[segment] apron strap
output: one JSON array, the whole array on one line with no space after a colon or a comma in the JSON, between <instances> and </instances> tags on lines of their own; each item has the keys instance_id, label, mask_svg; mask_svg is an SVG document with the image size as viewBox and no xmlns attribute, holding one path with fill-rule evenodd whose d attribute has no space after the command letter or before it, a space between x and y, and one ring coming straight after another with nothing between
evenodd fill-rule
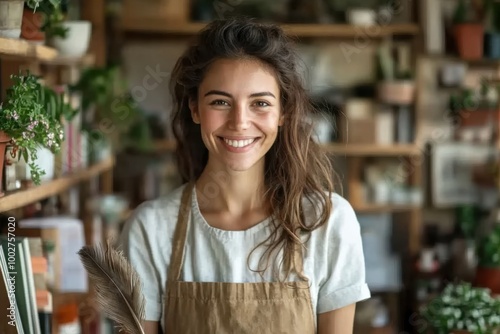
<instances>
[{"instance_id":1,"label":"apron strap","mask_svg":"<svg viewBox=\"0 0 500 334\"><path fill-rule=\"evenodd\" d=\"M178 217L173 239L173 244L170 264L168 272L168 281L172 282L180 279L181 272L184 256L185 238L186 240L187 228L191 211L191 196L196 184L192 182L186 185L182 194L181 203L179 208Z\"/></svg>"}]
</instances>

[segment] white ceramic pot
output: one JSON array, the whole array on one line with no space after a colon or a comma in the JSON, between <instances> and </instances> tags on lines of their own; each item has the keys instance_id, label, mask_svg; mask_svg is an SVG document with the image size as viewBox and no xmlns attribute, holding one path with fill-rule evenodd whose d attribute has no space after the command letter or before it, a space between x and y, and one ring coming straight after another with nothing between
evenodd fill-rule
<instances>
[{"instance_id":1,"label":"white ceramic pot","mask_svg":"<svg viewBox=\"0 0 500 334\"><path fill-rule=\"evenodd\" d=\"M376 24L377 14L374 10L370 9L360 8L353 8L348 10L347 15L347 19L350 24L360 26L372 26Z\"/></svg>"},{"instance_id":2,"label":"white ceramic pot","mask_svg":"<svg viewBox=\"0 0 500 334\"><path fill-rule=\"evenodd\" d=\"M24 5L24 0L0 0L0 37L17 39L20 37Z\"/></svg>"},{"instance_id":3,"label":"white ceramic pot","mask_svg":"<svg viewBox=\"0 0 500 334\"><path fill-rule=\"evenodd\" d=\"M68 33L66 38L57 37L53 37L49 43L52 46L58 50L61 56L70 57L79 57L85 55L88 49L91 36L91 31L92 29L91 22L87 21L67 21L63 23L64 27L68 29Z\"/></svg>"}]
</instances>

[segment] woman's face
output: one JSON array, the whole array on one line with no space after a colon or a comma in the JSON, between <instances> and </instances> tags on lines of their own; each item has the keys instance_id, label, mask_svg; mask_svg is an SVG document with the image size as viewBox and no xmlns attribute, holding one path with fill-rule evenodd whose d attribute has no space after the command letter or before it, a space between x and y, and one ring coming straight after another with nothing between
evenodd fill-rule
<instances>
[{"instance_id":1,"label":"woman's face","mask_svg":"<svg viewBox=\"0 0 500 334\"><path fill-rule=\"evenodd\" d=\"M265 154L269 151L277 136L278 126L282 124L279 86L272 71L258 60L221 59L214 62L207 71L198 91L198 100L190 102L190 107L194 122L200 124L203 141L209 152L209 165L218 168L227 168L234 171L244 171L256 166L263 166Z\"/></svg>"}]
</instances>

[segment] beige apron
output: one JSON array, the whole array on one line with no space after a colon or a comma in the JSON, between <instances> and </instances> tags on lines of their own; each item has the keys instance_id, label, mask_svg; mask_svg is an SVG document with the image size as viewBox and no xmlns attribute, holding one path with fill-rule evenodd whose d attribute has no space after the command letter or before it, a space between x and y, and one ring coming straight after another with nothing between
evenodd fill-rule
<instances>
[{"instance_id":1,"label":"beige apron","mask_svg":"<svg viewBox=\"0 0 500 334\"><path fill-rule=\"evenodd\" d=\"M237 333L260 334L264 333L277 334L285 333L310 334L315 333L315 315L312 308L308 281L302 281L282 283L274 282L250 283L198 282L188 282L180 281L180 277L183 260L186 235L190 213L191 197L195 184L188 184L183 192L176 229L173 240L173 247L167 281L164 315L165 334L200 334L209 333L214 334ZM296 252L298 270L302 271L302 257L301 252Z\"/></svg>"}]
</instances>

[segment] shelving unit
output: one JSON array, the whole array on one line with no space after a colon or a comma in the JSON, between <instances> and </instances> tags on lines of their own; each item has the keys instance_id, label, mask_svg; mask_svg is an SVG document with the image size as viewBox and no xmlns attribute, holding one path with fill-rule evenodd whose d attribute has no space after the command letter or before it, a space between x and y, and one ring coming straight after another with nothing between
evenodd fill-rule
<instances>
[{"instance_id":1,"label":"shelving unit","mask_svg":"<svg viewBox=\"0 0 500 334\"><path fill-rule=\"evenodd\" d=\"M358 27L347 24L284 24L282 26L286 32L297 37L328 38L350 38L360 36L367 36L373 38L391 36L409 36L416 35L420 32L418 25L412 24L399 24L383 25L372 27ZM164 20L147 19L149 20L142 19L132 20L130 19L122 23L121 28L125 33L150 33L158 35L171 36L192 36L196 34L207 25L204 23L197 23L193 22L176 25L172 25L166 24Z\"/></svg>"},{"instance_id":2,"label":"shelving unit","mask_svg":"<svg viewBox=\"0 0 500 334\"><path fill-rule=\"evenodd\" d=\"M66 175L62 177L43 183L39 186L6 194L6 195L0 198L0 213L3 212L12 210L34 203L40 200L54 196L66 191L82 182L85 182L95 177L102 175L106 176L109 171L114 167L114 158L109 158L94 165L80 171Z\"/></svg>"},{"instance_id":3,"label":"shelving unit","mask_svg":"<svg viewBox=\"0 0 500 334\"><path fill-rule=\"evenodd\" d=\"M113 171L116 159L112 156L83 168L77 169L62 175L55 173L54 179L45 181L40 185L7 192L0 198L0 212L22 218L22 209L48 198L57 197L61 200L61 213L68 213L69 194L77 194L78 208L77 216L82 222L86 244L92 243L97 226L92 223L94 213L89 206L87 201L98 193L103 194L113 193ZM82 70L87 67L97 64L102 64L105 60L100 52L96 53L91 47L88 54L82 57L61 57L55 49L42 45L35 45L22 40L0 38L0 78L1 86L0 103L10 83L9 76L23 70L28 70L33 74L41 76L47 85L56 84L72 84L78 79ZM67 303L76 303L80 305L87 305L91 295L92 289L87 293L62 293L54 290L53 297L54 310ZM96 17L92 11L88 9L87 5L95 5L100 0L90 0L81 5L87 9L86 14L91 20ZM104 16L104 7L92 7ZM19 236L23 235L22 228L16 231ZM53 329L55 333L57 324L53 322ZM92 27L103 32L104 28ZM93 34L93 41L95 35L99 38L100 34ZM98 47L100 43L92 43ZM56 172L58 163L56 158ZM100 63L95 60L100 58Z\"/></svg>"}]
</instances>

